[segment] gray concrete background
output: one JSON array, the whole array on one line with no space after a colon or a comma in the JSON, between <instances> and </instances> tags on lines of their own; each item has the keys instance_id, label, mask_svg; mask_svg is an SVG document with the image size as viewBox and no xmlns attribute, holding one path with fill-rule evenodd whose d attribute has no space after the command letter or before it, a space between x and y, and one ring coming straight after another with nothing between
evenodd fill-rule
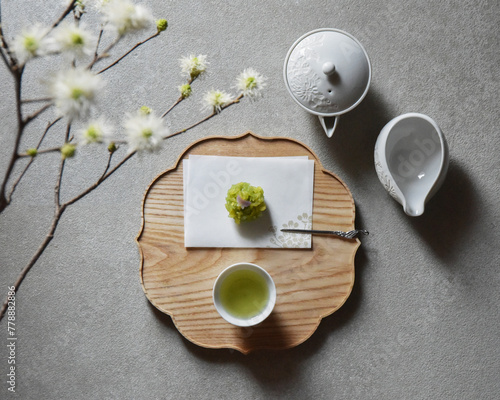
<instances>
[{"instance_id":1,"label":"gray concrete background","mask_svg":"<svg viewBox=\"0 0 500 400\"><path fill-rule=\"evenodd\" d=\"M200 99L204 91L215 87L229 91L241 69L251 66L269 78L265 97L257 102L244 101L194 130L169 141L157 155L134 158L112 178L65 213L53 241L17 292L17 394L7 393L7 321L0 322L0 397L27 399L348 399L497 399L500 393L500 343L499 158L500 144L499 125L500 57L498 49L500 14L499 1L323 1L172 1L164 2L145 1L157 17L166 17L170 24L167 32L105 74L107 84L103 110L112 121L119 121L122 114L145 104L161 112L175 100L180 79L177 58L190 53L209 55L209 74L194 85L195 95L172 113L167 123L176 131L201 118ZM315 334L301 346L285 351L262 351L246 356L233 351L202 349L182 338L169 318L154 310L145 297L139 284L139 254L134 239L140 228L140 208L144 190L155 176L172 165L181 151L193 141L208 135L236 135L249 130L264 136L285 136L300 140L312 148L326 168L336 173L350 187L357 206L357 226L370 230L356 257L356 282L352 295L339 311L323 320ZM316 118L307 114L290 99L282 80L282 67L288 48L301 35L320 26L344 29L362 42L372 60L373 78L369 96L353 111L342 118L334 137L327 140ZM449 176L421 218L410 219L380 185L373 167L373 147L379 131L390 119L404 112L423 112L436 120L448 139L451 159ZM53 209L53 192L58 155L40 157L17 190L12 204L0 217L0 293L2 298L47 232ZM2 0L2 19L8 39L27 23L53 21L61 10L61 0L43 2ZM104 155L89 148L68 163L62 194L65 199L96 179L104 165ZM12 80L2 64L0 68L0 172L5 170L14 128ZM58 63L36 62L26 71L26 97L40 96L39 83ZM29 129L24 146L30 147L52 115L48 113ZM64 132L56 128L45 145L58 144ZM96 28L93 11L87 17L89 26ZM115 54L128 48L123 44Z\"/></svg>"}]
</instances>

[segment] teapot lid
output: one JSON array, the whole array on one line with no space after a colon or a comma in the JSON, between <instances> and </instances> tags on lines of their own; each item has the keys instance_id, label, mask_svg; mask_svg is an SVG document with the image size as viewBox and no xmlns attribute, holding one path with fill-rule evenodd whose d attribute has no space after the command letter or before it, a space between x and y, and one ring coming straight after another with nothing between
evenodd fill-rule
<instances>
[{"instance_id":1,"label":"teapot lid","mask_svg":"<svg viewBox=\"0 0 500 400\"><path fill-rule=\"evenodd\" d=\"M284 79L288 90L296 102L311 113L322 116L336 116L347 112L359 104L363 99L368 91L371 78L371 65L367 54L361 43L348 33L337 29L326 28L315 30L305 34L296 41L289 50L284 63Z\"/></svg>"}]
</instances>

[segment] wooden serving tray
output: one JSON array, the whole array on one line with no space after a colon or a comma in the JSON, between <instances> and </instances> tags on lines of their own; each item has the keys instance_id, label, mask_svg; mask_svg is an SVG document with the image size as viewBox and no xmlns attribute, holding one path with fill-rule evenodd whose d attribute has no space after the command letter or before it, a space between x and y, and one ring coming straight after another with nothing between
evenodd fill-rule
<instances>
[{"instance_id":1,"label":"wooden serving tray","mask_svg":"<svg viewBox=\"0 0 500 400\"><path fill-rule=\"evenodd\" d=\"M195 344L209 348L233 348L245 354L257 349L286 349L300 344L312 335L323 318L339 309L351 293L354 281L354 260L356 251L360 244L359 240L348 240L330 236L313 235L311 249L188 248L184 247L183 208L183 175L182 160L192 154L207 155L262 157L279 156L307 156L315 161L313 211L313 229L349 230L354 228L355 206L349 190L337 176L325 170L314 153L300 142L286 138L265 138L248 132L236 137L209 137L195 142L182 153L175 166L157 176L146 191L143 201L142 227L136 239L141 253L140 279L144 292L151 303L161 311L171 316L176 327L183 336ZM238 262L250 262L260 265L270 273L277 286L277 301L273 313L262 324L249 328L235 327L220 317L212 303L212 287L217 276L225 267Z\"/></svg>"}]
</instances>

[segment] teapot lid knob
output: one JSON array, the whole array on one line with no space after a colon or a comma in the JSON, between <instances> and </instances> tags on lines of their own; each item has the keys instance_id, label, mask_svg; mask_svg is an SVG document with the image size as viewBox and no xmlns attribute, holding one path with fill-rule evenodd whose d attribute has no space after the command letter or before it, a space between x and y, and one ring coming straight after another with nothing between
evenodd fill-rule
<instances>
[{"instance_id":1,"label":"teapot lid knob","mask_svg":"<svg viewBox=\"0 0 500 400\"><path fill-rule=\"evenodd\" d=\"M322 69L323 73L329 76L333 74L335 71L335 65L331 62L326 62L322 65Z\"/></svg>"}]
</instances>

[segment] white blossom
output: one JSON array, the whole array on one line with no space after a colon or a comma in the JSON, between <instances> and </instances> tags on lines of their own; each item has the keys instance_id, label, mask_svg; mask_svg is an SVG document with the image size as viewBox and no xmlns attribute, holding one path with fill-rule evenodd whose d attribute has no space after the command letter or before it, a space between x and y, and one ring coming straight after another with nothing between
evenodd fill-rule
<instances>
[{"instance_id":1,"label":"white blossom","mask_svg":"<svg viewBox=\"0 0 500 400\"><path fill-rule=\"evenodd\" d=\"M120 35L123 35L127 33L141 30L155 25L154 19L150 11L142 5L137 5L128 0L110 0L101 2L100 10L103 15L104 22L106 23Z\"/></svg>"},{"instance_id":2,"label":"white blossom","mask_svg":"<svg viewBox=\"0 0 500 400\"><path fill-rule=\"evenodd\" d=\"M229 104L233 99L231 95L223 91L217 90L211 90L204 95L203 101L205 108L213 112L219 113L225 105Z\"/></svg>"},{"instance_id":3,"label":"white blossom","mask_svg":"<svg viewBox=\"0 0 500 400\"><path fill-rule=\"evenodd\" d=\"M95 49L96 40L93 34L86 30L83 24L79 26L69 23L64 23L54 30L51 40L52 51L57 52L68 52L78 57L91 55Z\"/></svg>"},{"instance_id":4,"label":"white blossom","mask_svg":"<svg viewBox=\"0 0 500 400\"><path fill-rule=\"evenodd\" d=\"M48 50L48 43L46 37L47 29L37 24L25 29L23 29L21 33L15 37L12 44L12 48L19 64L23 65L28 61L33 58L47 54Z\"/></svg>"},{"instance_id":5,"label":"white blossom","mask_svg":"<svg viewBox=\"0 0 500 400\"><path fill-rule=\"evenodd\" d=\"M135 151L152 151L158 149L161 145L163 139L169 132L168 128L163 123L163 121L152 112L148 113L140 111L134 114L128 114L123 124L127 137L129 148L128 152L131 153Z\"/></svg>"},{"instance_id":6,"label":"white blossom","mask_svg":"<svg viewBox=\"0 0 500 400\"><path fill-rule=\"evenodd\" d=\"M266 84L265 82L266 78L251 68L247 68L237 78L236 88L242 95L250 98L254 98L262 96L262 91Z\"/></svg>"},{"instance_id":7,"label":"white blossom","mask_svg":"<svg viewBox=\"0 0 500 400\"><path fill-rule=\"evenodd\" d=\"M207 67L208 63L206 60L207 56L205 55L199 55L197 56L192 55L188 56L182 57L179 61L181 68L181 74L191 79L195 78L204 73Z\"/></svg>"},{"instance_id":8,"label":"white blossom","mask_svg":"<svg viewBox=\"0 0 500 400\"><path fill-rule=\"evenodd\" d=\"M103 81L99 76L87 70L79 68L73 68L68 70L62 71L57 74L52 82L50 89L51 96L60 115L66 116L71 119L84 117L88 115L91 107L95 102L97 93L103 86Z\"/></svg>"},{"instance_id":9,"label":"white blossom","mask_svg":"<svg viewBox=\"0 0 500 400\"><path fill-rule=\"evenodd\" d=\"M112 127L106 123L103 119L97 119L99 120L92 121L84 128L79 131L80 140L82 144L99 143L108 142L112 132Z\"/></svg>"}]
</instances>

